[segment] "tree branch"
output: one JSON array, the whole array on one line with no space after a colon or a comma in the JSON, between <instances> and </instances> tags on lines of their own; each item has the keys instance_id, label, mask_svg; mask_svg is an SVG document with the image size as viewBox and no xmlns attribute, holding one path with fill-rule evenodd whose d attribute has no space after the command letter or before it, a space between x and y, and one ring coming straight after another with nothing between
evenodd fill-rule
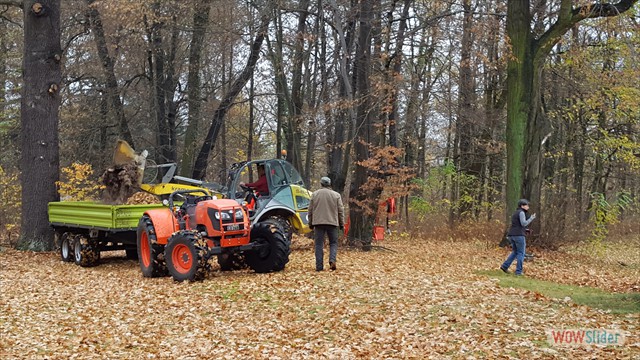
<instances>
[{"instance_id":1,"label":"tree branch","mask_svg":"<svg viewBox=\"0 0 640 360\"><path fill-rule=\"evenodd\" d=\"M535 52L535 60L544 59L550 50L571 27L583 20L588 18L611 17L617 16L631 9L639 0L620 0L617 4L603 3L598 3L580 6L576 8L571 9L571 0L563 0L561 4L561 8L558 20L537 40Z\"/></svg>"},{"instance_id":2,"label":"tree branch","mask_svg":"<svg viewBox=\"0 0 640 360\"><path fill-rule=\"evenodd\" d=\"M617 4L603 3L599 3L580 6L572 10L573 19L577 22L587 18L612 17L617 16L631 9L639 0L620 0Z\"/></svg>"}]
</instances>

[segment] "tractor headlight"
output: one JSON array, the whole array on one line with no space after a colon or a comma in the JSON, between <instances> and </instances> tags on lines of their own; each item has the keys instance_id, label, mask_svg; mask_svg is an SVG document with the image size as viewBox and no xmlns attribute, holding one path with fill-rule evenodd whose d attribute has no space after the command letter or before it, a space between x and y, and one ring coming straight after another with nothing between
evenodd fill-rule
<instances>
[{"instance_id":1,"label":"tractor headlight","mask_svg":"<svg viewBox=\"0 0 640 360\"><path fill-rule=\"evenodd\" d=\"M239 210L236 210L235 215L235 219L238 220L242 220L243 218L243 211L241 209L237 209Z\"/></svg>"},{"instance_id":2,"label":"tractor headlight","mask_svg":"<svg viewBox=\"0 0 640 360\"><path fill-rule=\"evenodd\" d=\"M215 216L216 220L220 220L222 218L223 222L225 220L231 220L231 216L229 213L225 212L218 212L220 211L216 212L214 216Z\"/></svg>"}]
</instances>

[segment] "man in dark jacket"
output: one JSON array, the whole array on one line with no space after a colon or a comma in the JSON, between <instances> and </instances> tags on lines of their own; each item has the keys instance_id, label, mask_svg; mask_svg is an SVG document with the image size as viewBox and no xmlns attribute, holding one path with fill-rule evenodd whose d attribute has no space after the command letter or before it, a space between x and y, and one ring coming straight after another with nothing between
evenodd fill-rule
<instances>
[{"instance_id":1,"label":"man in dark jacket","mask_svg":"<svg viewBox=\"0 0 640 360\"><path fill-rule=\"evenodd\" d=\"M527 231L527 227L536 217L536 213L527 218L527 213L529 209L529 201L525 199L521 199L518 203L518 207L511 218L511 225L507 237L512 247L512 251L500 268L503 272L508 273L508 270L514 260L517 260L515 275L522 275L523 269L523 263L525 255L526 245L525 236Z\"/></svg>"},{"instance_id":2,"label":"man in dark jacket","mask_svg":"<svg viewBox=\"0 0 640 360\"><path fill-rule=\"evenodd\" d=\"M322 188L313 192L308 212L309 227L314 230L316 271L323 271L323 252L325 233L328 235L330 247L329 263L331 270L336 270L336 264L338 240L338 228L344 230L344 209L342 200L340 194L331 189L331 180L327 177L322 177L320 181Z\"/></svg>"}]
</instances>

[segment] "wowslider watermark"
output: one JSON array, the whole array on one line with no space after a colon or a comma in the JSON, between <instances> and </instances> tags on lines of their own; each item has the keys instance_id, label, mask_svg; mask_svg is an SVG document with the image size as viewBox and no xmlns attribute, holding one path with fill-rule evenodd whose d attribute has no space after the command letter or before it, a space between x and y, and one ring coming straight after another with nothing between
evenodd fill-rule
<instances>
[{"instance_id":1,"label":"wowslider watermark","mask_svg":"<svg viewBox=\"0 0 640 360\"><path fill-rule=\"evenodd\" d=\"M625 344L625 333L620 330L594 329L571 329L565 330L549 329L545 332L547 333L548 341L551 345L566 346L596 345L607 346L619 346Z\"/></svg>"}]
</instances>

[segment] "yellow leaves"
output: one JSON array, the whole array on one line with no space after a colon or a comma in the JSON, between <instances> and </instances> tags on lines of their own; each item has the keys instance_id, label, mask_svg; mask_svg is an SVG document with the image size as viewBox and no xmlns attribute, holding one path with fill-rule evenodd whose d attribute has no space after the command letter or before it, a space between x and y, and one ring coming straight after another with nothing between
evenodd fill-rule
<instances>
[{"instance_id":1,"label":"yellow leaves","mask_svg":"<svg viewBox=\"0 0 640 360\"><path fill-rule=\"evenodd\" d=\"M58 189L58 191L62 199L68 201L81 201L94 199L98 195L100 191L104 189L104 185L99 184L96 180L92 178L93 172L91 164L73 163L72 165L61 170L63 180L56 182Z\"/></svg>"},{"instance_id":2,"label":"yellow leaves","mask_svg":"<svg viewBox=\"0 0 640 360\"><path fill-rule=\"evenodd\" d=\"M0 204L3 204L0 207L0 244L10 242L16 239L20 229L19 228L21 209L21 189L18 171L8 172L0 165Z\"/></svg>"}]
</instances>

